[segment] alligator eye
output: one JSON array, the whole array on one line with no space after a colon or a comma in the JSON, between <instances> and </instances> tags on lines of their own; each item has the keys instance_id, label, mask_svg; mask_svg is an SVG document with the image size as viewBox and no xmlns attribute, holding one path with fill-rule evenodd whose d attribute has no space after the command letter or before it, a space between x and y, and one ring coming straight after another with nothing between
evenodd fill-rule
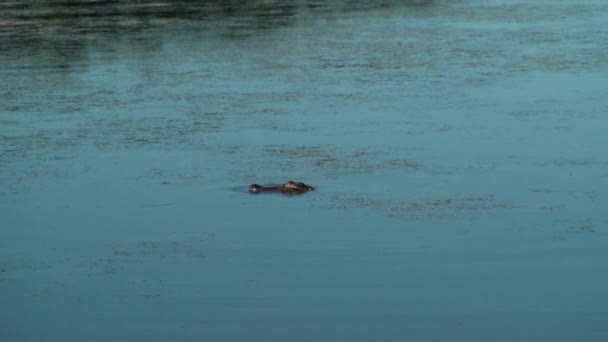
<instances>
[{"instance_id":1,"label":"alligator eye","mask_svg":"<svg viewBox=\"0 0 608 342\"><path fill-rule=\"evenodd\" d=\"M257 184L253 184L249 186L249 191L253 193L256 193L260 191L261 187Z\"/></svg>"}]
</instances>

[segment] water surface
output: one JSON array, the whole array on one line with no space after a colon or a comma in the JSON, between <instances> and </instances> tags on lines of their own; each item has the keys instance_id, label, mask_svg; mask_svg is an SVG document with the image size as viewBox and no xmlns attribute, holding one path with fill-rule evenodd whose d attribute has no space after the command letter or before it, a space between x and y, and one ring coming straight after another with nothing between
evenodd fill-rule
<instances>
[{"instance_id":1,"label":"water surface","mask_svg":"<svg viewBox=\"0 0 608 342\"><path fill-rule=\"evenodd\" d=\"M9 341L251 341L604 341L608 336L607 286L608 160L605 153L608 104L605 82L608 77L608 5L601 1L420 1L376 1L363 6L354 1L230 2L12 2L0 5L0 272L0 338ZM244 191L249 183L275 183L291 179L311 183L318 191L300 196L251 196Z\"/></svg>"}]
</instances>

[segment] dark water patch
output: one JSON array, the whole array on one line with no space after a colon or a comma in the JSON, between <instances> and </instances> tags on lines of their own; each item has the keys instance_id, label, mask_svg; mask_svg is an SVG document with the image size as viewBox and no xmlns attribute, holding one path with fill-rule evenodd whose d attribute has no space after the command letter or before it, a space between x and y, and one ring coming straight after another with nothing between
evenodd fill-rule
<instances>
[{"instance_id":1,"label":"dark water patch","mask_svg":"<svg viewBox=\"0 0 608 342\"><path fill-rule=\"evenodd\" d=\"M91 17L160 17L196 20L207 20L215 18L225 18L239 17L243 18L256 17L262 20L270 21L292 16L297 12L312 11L316 14L329 13L339 14L346 11L363 12L381 8L401 7L406 6L416 8L435 6L437 1L433 0L385 1L370 1L363 3L356 1L278 1L241 0L169 1L140 1L136 3L122 0L110 1L98 1L74 0L72 1L39 1L32 3L11 2L5 4L1 7L5 12L2 18L9 18L14 17L22 20L35 19L75 19Z\"/></svg>"},{"instance_id":2,"label":"dark water patch","mask_svg":"<svg viewBox=\"0 0 608 342\"><path fill-rule=\"evenodd\" d=\"M557 190L546 188L528 188L529 191L535 193L550 194L559 192Z\"/></svg>"},{"instance_id":3,"label":"dark water patch","mask_svg":"<svg viewBox=\"0 0 608 342\"><path fill-rule=\"evenodd\" d=\"M397 8L405 6L422 7L435 5L433 1L370 1L364 6L357 2L345 1L326 2L274 1L241 0L237 1L214 1L143 1L135 3L128 1L66 1L60 2L42 1L30 2L26 4L4 4L0 18L0 26L16 30L10 34L1 34L0 38L8 42L8 46L19 46L33 52L49 50L51 59L57 60L66 67L80 60L86 60L86 48L81 45L89 41L104 42L110 41L115 37L125 37L141 33L148 33L155 28L178 24L182 29L202 35L219 35L228 39L244 39L296 24L303 16L341 16L345 13L369 11L375 8Z\"/></svg>"},{"instance_id":4,"label":"dark water patch","mask_svg":"<svg viewBox=\"0 0 608 342\"><path fill-rule=\"evenodd\" d=\"M184 259L200 261L207 258L205 251L206 244L215 241L215 233L202 233L187 240L173 241L146 241L129 243L117 246L107 255L96 259L90 262L87 267L91 275L112 275L127 272L133 272L137 274L142 270L143 264L150 266L151 264L160 262L169 265Z\"/></svg>"},{"instance_id":5,"label":"dark water patch","mask_svg":"<svg viewBox=\"0 0 608 342\"><path fill-rule=\"evenodd\" d=\"M204 178L206 170L198 168L194 168L187 170L180 168L152 168L133 178L138 181L147 180L152 180L156 183L167 185L182 185L195 183Z\"/></svg>"},{"instance_id":6,"label":"dark water patch","mask_svg":"<svg viewBox=\"0 0 608 342\"><path fill-rule=\"evenodd\" d=\"M535 112L532 110L517 110L513 111L510 111L505 114L516 118L523 118L534 117L542 115L544 113L539 112Z\"/></svg>"},{"instance_id":7,"label":"dark water patch","mask_svg":"<svg viewBox=\"0 0 608 342\"><path fill-rule=\"evenodd\" d=\"M171 202L155 202L157 203L153 203L143 204L138 207L145 209L154 209L168 207L174 206L175 204Z\"/></svg>"}]
</instances>

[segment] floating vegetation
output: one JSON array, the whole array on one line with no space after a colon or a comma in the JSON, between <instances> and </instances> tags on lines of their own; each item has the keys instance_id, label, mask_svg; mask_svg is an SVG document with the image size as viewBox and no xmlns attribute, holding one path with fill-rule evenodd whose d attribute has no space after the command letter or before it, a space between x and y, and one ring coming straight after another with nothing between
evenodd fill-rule
<instances>
[{"instance_id":1,"label":"floating vegetation","mask_svg":"<svg viewBox=\"0 0 608 342\"><path fill-rule=\"evenodd\" d=\"M605 219L589 218L585 218L578 220L571 219L565 220L558 220L555 225L559 226L566 227L566 232L574 234L579 234L592 233L598 231L601 227L606 225L607 221Z\"/></svg>"},{"instance_id":2,"label":"floating vegetation","mask_svg":"<svg viewBox=\"0 0 608 342\"><path fill-rule=\"evenodd\" d=\"M5 280L10 279L14 276L21 273L25 273L47 271L53 269L53 265L45 261L23 260L15 264L9 266L8 264L0 267L0 280Z\"/></svg>"},{"instance_id":3,"label":"floating vegetation","mask_svg":"<svg viewBox=\"0 0 608 342\"><path fill-rule=\"evenodd\" d=\"M575 167L588 166L596 165L597 166L604 166L608 165L608 161L591 160L585 159L557 159L552 161L538 162L534 163L535 166L571 166Z\"/></svg>"},{"instance_id":4,"label":"floating vegetation","mask_svg":"<svg viewBox=\"0 0 608 342\"><path fill-rule=\"evenodd\" d=\"M381 214L405 220L417 220L426 218L437 219L448 219L453 218L458 215L475 215L495 210L505 209L534 210L544 211L555 209L551 206L534 206L514 204L509 202L496 200L494 196L488 195L464 197L445 197L430 199L415 200L405 201L381 199L368 193L358 192L346 192L330 195L327 207L331 209L376 209ZM384 198L385 196L378 195Z\"/></svg>"},{"instance_id":5,"label":"floating vegetation","mask_svg":"<svg viewBox=\"0 0 608 342\"><path fill-rule=\"evenodd\" d=\"M348 152L339 151L334 148L323 146L310 147L297 146L295 147L272 147L264 150L271 156L280 158L290 164L298 163L318 169L326 171L337 171L355 173L370 172L380 169L394 168L399 169L413 169L421 167L419 163L415 161L407 159L386 159L387 153L380 152L369 149L359 149Z\"/></svg>"},{"instance_id":6,"label":"floating vegetation","mask_svg":"<svg viewBox=\"0 0 608 342\"><path fill-rule=\"evenodd\" d=\"M386 205L384 201L376 200L369 198L369 195L362 193L345 193L343 194L336 194L331 197L331 203L328 207L337 209L340 208L344 209L351 208L380 208Z\"/></svg>"}]
</instances>

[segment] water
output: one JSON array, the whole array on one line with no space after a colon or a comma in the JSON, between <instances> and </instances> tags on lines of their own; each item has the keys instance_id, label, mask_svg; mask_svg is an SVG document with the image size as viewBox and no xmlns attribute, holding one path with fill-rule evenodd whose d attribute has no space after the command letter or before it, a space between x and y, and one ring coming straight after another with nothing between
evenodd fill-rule
<instances>
[{"instance_id":1,"label":"water","mask_svg":"<svg viewBox=\"0 0 608 342\"><path fill-rule=\"evenodd\" d=\"M0 339L10 341L246 341L574 341L603 341L608 337L606 304L608 160L605 154L608 104L605 82L608 76L608 4L602 1L436 1L330 2L117 2L7 3L0 5L0 260ZM294 197L246 194L248 183L276 183L293 179L317 186L316 192Z\"/></svg>"}]
</instances>

